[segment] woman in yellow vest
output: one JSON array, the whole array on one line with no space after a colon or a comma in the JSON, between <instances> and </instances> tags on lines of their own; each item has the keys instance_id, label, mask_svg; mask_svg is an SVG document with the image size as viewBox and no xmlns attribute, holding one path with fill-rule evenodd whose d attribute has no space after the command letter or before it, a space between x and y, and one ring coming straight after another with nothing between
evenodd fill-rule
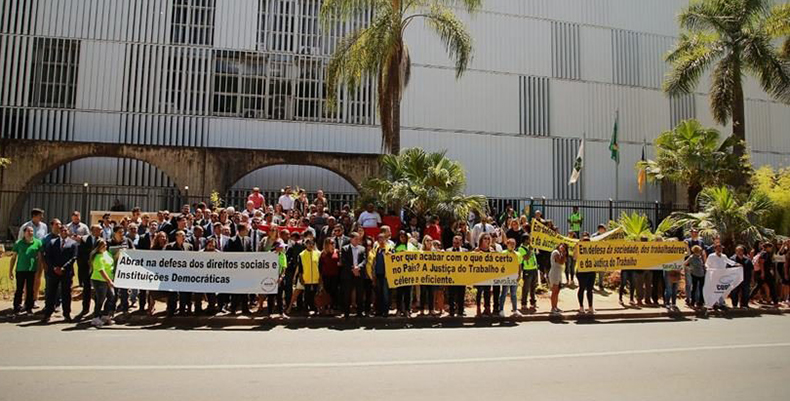
<instances>
[{"instance_id":1,"label":"woman in yellow vest","mask_svg":"<svg viewBox=\"0 0 790 401\"><path fill-rule=\"evenodd\" d=\"M286 310L286 315L290 314L293 305L303 291L305 294L305 304L308 309L308 315L310 309L316 310L313 300L320 281L319 263L321 252L316 249L314 240L310 238L305 240L306 249L299 254L298 265L294 277L294 289L293 294Z\"/></svg>"}]
</instances>

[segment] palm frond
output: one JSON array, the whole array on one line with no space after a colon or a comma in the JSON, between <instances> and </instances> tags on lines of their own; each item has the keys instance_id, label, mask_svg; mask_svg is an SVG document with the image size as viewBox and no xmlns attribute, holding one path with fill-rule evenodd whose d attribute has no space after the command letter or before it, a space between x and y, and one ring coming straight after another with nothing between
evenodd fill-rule
<instances>
[{"instance_id":1,"label":"palm frond","mask_svg":"<svg viewBox=\"0 0 790 401\"><path fill-rule=\"evenodd\" d=\"M450 58L454 59L457 78L461 76L467 68L472 56L472 39L464 23L449 8L439 4L434 4L430 9L426 16L428 26L432 28L439 36Z\"/></svg>"},{"instance_id":2,"label":"palm frond","mask_svg":"<svg viewBox=\"0 0 790 401\"><path fill-rule=\"evenodd\" d=\"M746 67L751 74L757 77L763 90L778 100L786 102L790 100L790 62L780 58L776 49L771 42L771 38L766 34L758 32L747 37L743 42L743 57Z\"/></svg>"},{"instance_id":3,"label":"palm frond","mask_svg":"<svg viewBox=\"0 0 790 401\"><path fill-rule=\"evenodd\" d=\"M742 79L740 65L740 61L735 54L729 53L715 68L711 79L710 100L711 110L715 121L720 124L725 125L732 115L732 109L736 94L736 86Z\"/></svg>"},{"instance_id":4,"label":"palm frond","mask_svg":"<svg viewBox=\"0 0 790 401\"><path fill-rule=\"evenodd\" d=\"M715 34L699 32L692 34L682 34L675 48L667 54L666 60L671 63L671 67L667 75L663 86L665 91L671 95L684 94L692 92L707 68L720 58L724 52L724 46Z\"/></svg>"}]
</instances>

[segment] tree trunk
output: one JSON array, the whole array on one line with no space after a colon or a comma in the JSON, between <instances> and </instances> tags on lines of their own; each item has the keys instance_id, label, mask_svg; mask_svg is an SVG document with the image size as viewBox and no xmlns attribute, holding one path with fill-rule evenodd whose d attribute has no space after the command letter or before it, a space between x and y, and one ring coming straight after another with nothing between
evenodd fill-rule
<instances>
[{"instance_id":1,"label":"tree trunk","mask_svg":"<svg viewBox=\"0 0 790 401\"><path fill-rule=\"evenodd\" d=\"M400 151L400 109L402 92L400 66L403 53L401 41L397 46L390 59L388 68L387 81L388 102L390 106L389 115L391 123L389 130L389 142L388 150L390 154L397 155Z\"/></svg>"},{"instance_id":2,"label":"tree trunk","mask_svg":"<svg viewBox=\"0 0 790 401\"><path fill-rule=\"evenodd\" d=\"M688 203L689 211L692 212L698 212L697 197L703 188L697 183L690 183L687 188Z\"/></svg>"},{"instance_id":3,"label":"tree trunk","mask_svg":"<svg viewBox=\"0 0 790 401\"><path fill-rule=\"evenodd\" d=\"M740 158L744 156L746 140L745 135L745 105L742 81L740 77L740 71L738 71L734 85L734 92L732 110L732 121L733 127L732 135L740 141L733 146L733 154ZM747 174L743 171L739 169L733 176L731 184L734 188L743 190L750 187L750 183L747 178Z\"/></svg>"}]
</instances>

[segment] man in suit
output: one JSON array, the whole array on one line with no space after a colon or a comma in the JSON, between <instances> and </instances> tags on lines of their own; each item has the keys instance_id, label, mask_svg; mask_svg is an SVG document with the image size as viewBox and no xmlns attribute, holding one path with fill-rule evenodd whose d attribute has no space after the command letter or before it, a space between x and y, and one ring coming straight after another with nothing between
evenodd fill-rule
<instances>
[{"instance_id":1,"label":"man in suit","mask_svg":"<svg viewBox=\"0 0 790 401\"><path fill-rule=\"evenodd\" d=\"M351 299L351 292L356 291L357 317L366 315L369 311L369 299L367 299L367 294L364 288L364 280L368 279L366 268L367 257L365 247L361 245L361 238L359 234L355 232L351 234L349 243L342 248L341 255L341 285L343 292L344 305L343 303L344 315L347 319L350 315Z\"/></svg>"},{"instance_id":2,"label":"man in suit","mask_svg":"<svg viewBox=\"0 0 790 401\"><path fill-rule=\"evenodd\" d=\"M188 314L191 308L191 298L192 294L189 292L170 292L168 295L167 310L167 316L171 317L175 315L177 304L178 306L179 314L184 315ZM164 250L169 251L193 251L192 245L186 242L186 235L183 231L177 230L175 233L175 241L165 246Z\"/></svg>"},{"instance_id":3,"label":"man in suit","mask_svg":"<svg viewBox=\"0 0 790 401\"><path fill-rule=\"evenodd\" d=\"M148 231L142 235L140 237L136 246L136 249L146 250L150 249L153 243L154 237L158 230L158 223L155 221L149 222L148 227Z\"/></svg>"},{"instance_id":4,"label":"man in suit","mask_svg":"<svg viewBox=\"0 0 790 401\"><path fill-rule=\"evenodd\" d=\"M77 236L72 237L78 242L78 257L77 261L78 269L77 274L80 286L82 287L82 310L77 316L77 320L87 315L90 315L90 307L92 296L92 287L90 278L91 274L90 254L94 248L97 242L101 238L102 228L98 225L91 225L89 234L83 237Z\"/></svg>"},{"instance_id":5,"label":"man in suit","mask_svg":"<svg viewBox=\"0 0 790 401\"><path fill-rule=\"evenodd\" d=\"M335 225L332 232L332 240L336 249L342 251L344 246L348 245L349 241L349 237L345 236L343 228L339 225Z\"/></svg>"},{"instance_id":6,"label":"man in suit","mask_svg":"<svg viewBox=\"0 0 790 401\"><path fill-rule=\"evenodd\" d=\"M466 287L462 285L458 286L452 286L448 287L449 299L449 312L451 317L458 315L459 316L464 317L464 305L465 291ZM459 235L454 235L452 242L452 247L445 250L448 252L465 252L469 250L463 247L463 238Z\"/></svg>"},{"instance_id":7,"label":"man in suit","mask_svg":"<svg viewBox=\"0 0 790 401\"><path fill-rule=\"evenodd\" d=\"M250 238L248 237L249 229L246 223L239 223L237 226L237 234L229 239L225 247L224 252L252 252L252 244ZM248 294L233 294L231 298L230 314L235 314L238 308L240 307L243 315L250 315L251 313L249 309L249 298Z\"/></svg>"},{"instance_id":8,"label":"man in suit","mask_svg":"<svg viewBox=\"0 0 790 401\"><path fill-rule=\"evenodd\" d=\"M55 309L58 294L60 293L63 316L66 322L71 322L71 294L72 280L74 273L74 267L78 254L77 242L70 238L68 228L62 225L56 220L52 222L52 227L57 226L60 232L59 236L50 236L44 246L44 256L46 264L46 298L43 322L48 322Z\"/></svg>"}]
</instances>

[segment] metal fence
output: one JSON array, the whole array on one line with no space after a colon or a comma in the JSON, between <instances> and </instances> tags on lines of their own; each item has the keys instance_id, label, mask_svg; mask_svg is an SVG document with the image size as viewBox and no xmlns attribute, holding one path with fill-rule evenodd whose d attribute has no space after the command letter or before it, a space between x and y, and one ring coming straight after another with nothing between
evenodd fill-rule
<instances>
[{"instance_id":1,"label":"metal fence","mask_svg":"<svg viewBox=\"0 0 790 401\"><path fill-rule=\"evenodd\" d=\"M329 203L326 206L332 211L340 210L346 203L353 208L359 195L355 193L325 193L325 197ZM243 210L248 196L252 191L251 187L250 189L233 189L228 191L224 200L226 206L232 206L238 210ZM276 203L279 198L283 193L279 190L265 190L261 189L261 192L264 196L268 204ZM317 193L306 191L307 196L310 200L315 199Z\"/></svg>"},{"instance_id":2,"label":"metal fence","mask_svg":"<svg viewBox=\"0 0 790 401\"><path fill-rule=\"evenodd\" d=\"M145 211L167 210L178 210L183 203L209 202L208 195L186 194L173 187L146 187L109 185L49 184L40 184L25 192L15 189L0 189L0 205L4 211L16 206L16 210L11 210L8 231L0 234L4 238L9 239L16 235L15 229L28 219L29 210L36 207L46 210L46 219L54 217L67 219L73 210L81 211L86 220L91 210L111 210L115 204L117 209L128 210L136 206ZM487 198L491 214L499 218L510 205L520 214L533 215L536 210L541 210L545 218L552 219L562 232L568 231L567 217L571 214L573 206L578 206L584 218L583 231L595 232L597 225L617 218L624 212L636 212L646 215L653 226L673 212L687 209L683 205L646 202L599 200L560 200L541 198ZM330 211L340 210L344 204L354 205L359 195L355 193L325 193ZM242 210L252 189L234 189L225 193L224 204ZM278 190L261 190L268 203L276 202L282 192ZM315 199L315 192L308 192L308 199Z\"/></svg>"},{"instance_id":3,"label":"metal fence","mask_svg":"<svg viewBox=\"0 0 790 401\"><path fill-rule=\"evenodd\" d=\"M582 231L595 232L599 224L606 224L611 220L615 220L620 217L622 213L631 213L636 212L647 216L652 228L673 212L687 210L687 206L670 203L630 201L596 200L559 200L543 198L513 199L497 198L488 198L489 206L492 215L498 218L505 212L509 205L520 214L525 214L532 216L536 210L540 210L545 219L551 219L563 234L569 230L567 219L571 213L574 206L578 206L580 212L583 217Z\"/></svg>"},{"instance_id":4,"label":"metal fence","mask_svg":"<svg viewBox=\"0 0 790 401\"><path fill-rule=\"evenodd\" d=\"M181 204L185 200L176 187L151 187L100 185L61 184L51 185L40 184L35 186L29 191L23 191L16 189L0 189L0 208L8 214L9 218L7 222L8 232L0 233L3 238L10 239L18 234L14 230L29 219L29 211L33 208L39 208L45 210L45 219L58 218L68 220L72 212L76 210L81 212L86 223L91 210L131 210L135 205L146 211L154 211L166 209L173 210L178 210Z\"/></svg>"}]
</instances>

